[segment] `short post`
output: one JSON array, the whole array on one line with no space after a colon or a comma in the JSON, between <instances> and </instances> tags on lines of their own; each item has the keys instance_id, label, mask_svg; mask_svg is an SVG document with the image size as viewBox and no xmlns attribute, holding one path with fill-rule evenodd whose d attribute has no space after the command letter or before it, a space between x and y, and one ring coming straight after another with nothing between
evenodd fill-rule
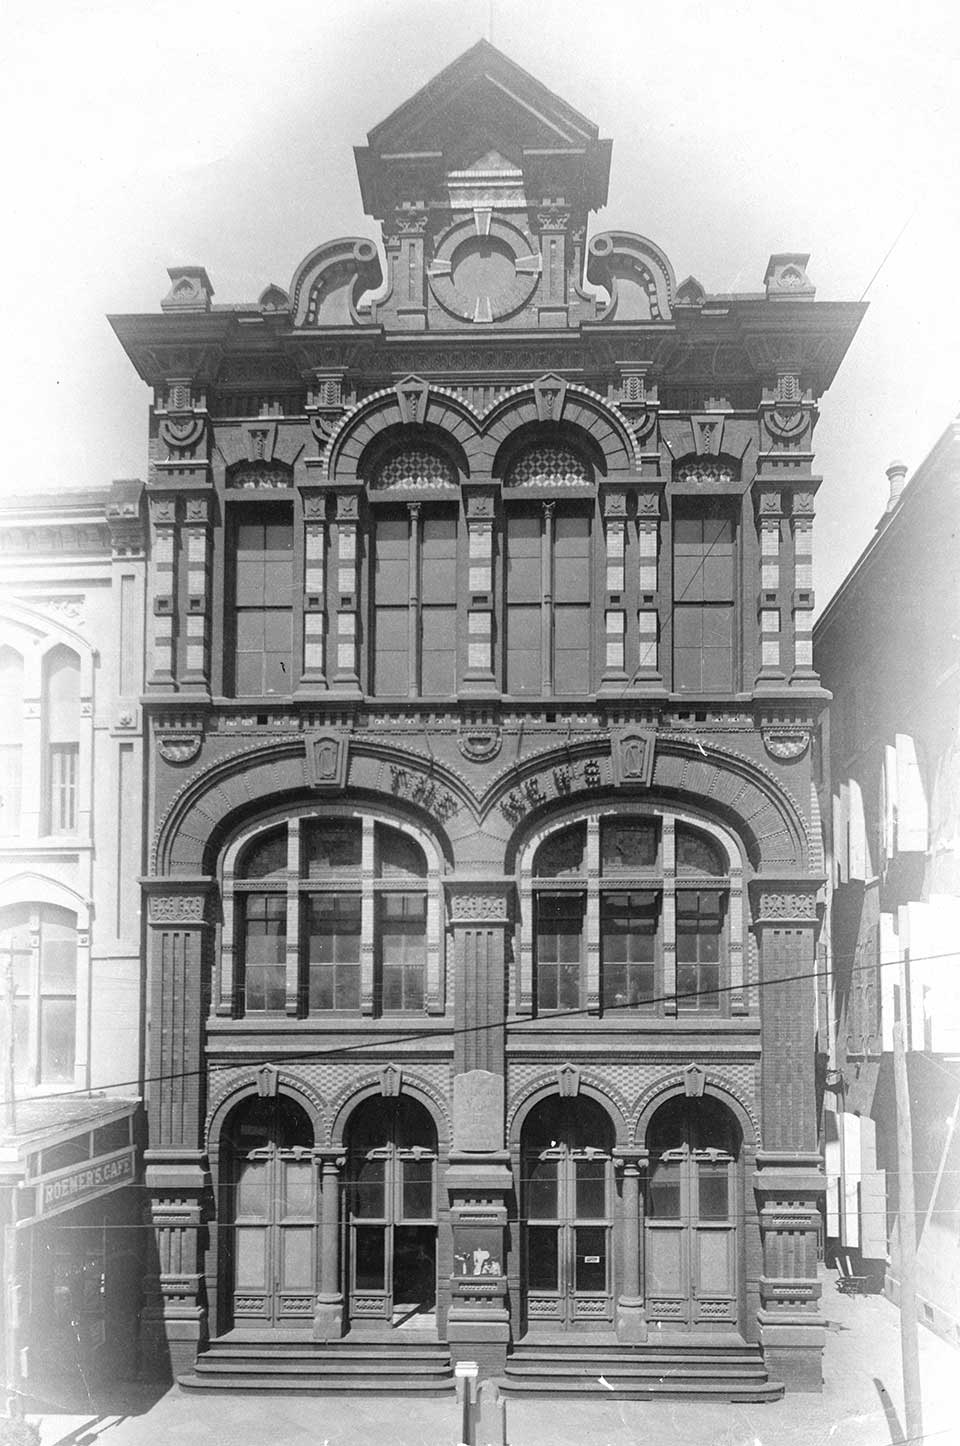
<instances>
[{"instance_id":1,"label":"short post","mask_svg":"<svg viewBox=\"0 0 960 1446\"><path fill-rule=\"evenodd\" d=\"M480 1436L474 1446L507 1446L506 1421L506 1400L494 1379L487 1379L479 1386L476 1419L476 1428Z\"/></svg>"},{"instance_id":2,"label":"short post","mask_svg":"<svg viewBox=\"0 0 960 1446\"><path fill-rule=\"evenodd\" d=\"M479 1371L478 1362L464 1360L458 1362L455 1367L455 1375L457 1390L461 1405L461 1432L459 1446L476 1446L475 1420L477 1396L477 1382Z\"/></svg>"}]
</instances>

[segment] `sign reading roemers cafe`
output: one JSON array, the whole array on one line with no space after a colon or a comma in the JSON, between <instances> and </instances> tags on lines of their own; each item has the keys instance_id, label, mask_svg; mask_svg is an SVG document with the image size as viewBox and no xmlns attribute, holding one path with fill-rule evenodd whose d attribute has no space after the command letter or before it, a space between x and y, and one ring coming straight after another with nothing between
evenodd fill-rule
<instances>
[{"instance_id":1,"label":"sign reading roemers cafe","mask_svg":"<svg viewBox=\"0 0 960 1446\"><path fill-rule=\"evenodd\" d=\"M32 1182L36 1189L36 1216L50 1216L133 1182L134 1176L135 1148L128 1147L120 1151L40 1178Z\"/></svg>"}]
</instances>

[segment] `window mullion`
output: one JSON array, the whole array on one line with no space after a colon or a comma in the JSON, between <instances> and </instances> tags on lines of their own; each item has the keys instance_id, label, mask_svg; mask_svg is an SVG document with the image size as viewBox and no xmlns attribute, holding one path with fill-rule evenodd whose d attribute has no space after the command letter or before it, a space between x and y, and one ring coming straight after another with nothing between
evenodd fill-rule
<instances>
[{"instance_id":1,"label":"window mullion","mask_svg":"<svg viewBox=\"0 0 960 1446\"><path fill-rule=\"evenodd\" d=\"M35 910L30 915L29 928L31 965L28 985L30 998L28 1032L28 1076L31 1086L40 1083L40 1027L41 995L40 980L42 964L42 936L39 912Z\"/></svg>"},{"instance_id":2,"label":"window mullion","mask_svg":"<svg viewBox=\"0 0 960 1446\"><path fill-rule=\"evenodd\" d=\"M676 988L676 862L675 823L672 815L666 814L663 818L662 829L663 887L661 916L663 969L662 974L662 1013L669 1015L677 1015Z\"/></svg>"},{"instance_id":3,"label":"window mullion","mask_svg":"<svg viewBox=\"0 0 960 1446\"><path fill-rule=\"evenodd\" d=\"M375 942L375 910L374 879L375 847L374 819L366 815L362 821L361 870L361 932L360 955L360 1008L362 1014L371 1015L374 1011Z\"/></svg>"},{"instance_id":4,"label":"window mullion","mask_svg":"<svg viewBox=\"0 0 960 1446\"><path fill-rule=\"evenodd\" d=\"M600 1003L600 898L599 893L600 871L600 824L598 815L592 815L587 819L585 858L587 877L587 891L585 915L585 957L584 1004L588 1011L598 1011Z\"/></svg>"},{"instance_id":5,"label":"window mullion","mask_svg":"<svg viewBox=\"0 0 960 1446\"><path fill-rule=\"evenodd\" d=\"M550 696L553 692L554 627L553 576L554 554L554 522L555 502L548 501L543 503L543 517L541 543L541 610L542 618L541 641L541 672L543 695Z\"/></svg>"},{"instance_id":6,"label":"window mullion","mask_svg":"<svg viewBox=\"0 0 960 1446\"><path fill-rule=\"evenodd\" d=\"M408 694L412 697L419 696L421 689L421 650L422 640L421 617L421 591L420 580L422 545L421 506L419 502L408 503L409 530L408 595Z\"/></svg>"},{"instance_id":7,"label":"window mullion","mask_svg":"<svg viewBox=\"0 0 960 1446\"><path fill-rule=\"evenodd\" d=\"M301 985L300 948L301 915L299 896L300 856L300 818L294 818L289 821L287 831L287 936L285 966L285 980L286 990L285 1011L288 1016L296 1016L299 1011Z\"/></svg>"}]
</instances>

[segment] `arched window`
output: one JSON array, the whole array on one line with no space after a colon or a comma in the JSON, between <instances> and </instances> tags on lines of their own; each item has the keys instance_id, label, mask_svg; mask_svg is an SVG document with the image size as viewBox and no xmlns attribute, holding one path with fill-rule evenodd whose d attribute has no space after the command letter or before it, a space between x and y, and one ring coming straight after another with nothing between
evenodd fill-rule
<instances>
[{"instance_id":1,"label":"arched window","mask_svg":"<svg viewBox=\"0 0 960 1446\"><path fill-rule=\"evenodd\" d=\"M439 877L438 860L429 861L423 845L405 830L358 815L335 814L297 818L258 834L236 850L234 867L225 874L225 930L221 984L221 1009L247 1014L321 1015L329 1012L418 1013L442 1009Z\"/></svg>"},{"instance_id":2,"label":"arched window","mask_svg":"<svg viewBox=\"0 0 960 1446\"><path fill-rule=\"evenodd\" d=\"M742 883L719 840L667 813L633 815L627 812L594 816L557 828L532 846L529 881L521 943L520 1008L543 1012L597 1010L614 1018L640 1011L654 1015L673 1014L682 1009L717 1013L727 1008L730 894L735 893L739 929ZM739 969L741 940L733 942Z\"/></svg>"},{"instance_id":3,"label":"arched window","mask_svg":"<svg viewBox=\"0 0 960 1446\"><path fill-rule=\"evenodd\" d=\"M24 1086L73 1082L76 1056L77 988L77 935L75 914L53 905L26 904L7 909L0 916L0 978L12 967L14 994L15 1077Z\"/></svg>"},{"instance_id":4,"label":"arched window","mask_svg":"<svg viewBox=\"0 0 960 1446\"><path fill-rule=\"evenodd\" d=\"M65 646L57 646L46 657L44 671L44 724L46 739L45 778L46 828L50 834L73 834L78 829L78 792L80 701L80 668L78 656Z\"/></svg>"},{"instance_id":5,"label":"arched window","mask_svg":"<svg viewBox=\"0 0 960 1446\"><path fill-rule=\"evenodd\" d=\"M15 836L20 831L22 774L24 703L23 659L13 648L4 647L0 649L0 698L4 699L0 719L0 836L6 837Z\"/></svg>"}]
</instances>

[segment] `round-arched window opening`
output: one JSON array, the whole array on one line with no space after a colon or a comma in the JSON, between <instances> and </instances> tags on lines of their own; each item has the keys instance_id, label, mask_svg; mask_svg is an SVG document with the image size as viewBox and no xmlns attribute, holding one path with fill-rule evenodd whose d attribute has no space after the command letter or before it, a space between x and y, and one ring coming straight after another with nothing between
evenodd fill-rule
<instances>
[{"instance_id":1,"label":"round-arched window opening","mask_svg":"<svg viewBox=\"0 0 960 1446\"><path fill-rule=\"evenodd\" d=\"M551 834L538 848L534 859L533 874L540 878L552 878L583 873L586 832L585 824L579 823Z\"/></svg>"},{"instance_id":2,"label":"round-arched window opening","mask_svg":"<svg viewBox=\"0 0 960 1446\"><path fill-rule=\"evenodd\" d=\"M552 1095L540 1102L530 1111L523 1125L523 1146L529 1150L555 1149L563 1145L574 1151L595 1151L605 1154L612 1152L615 1142L615 1130L609 1114L599 1103L588 1096L581 1094L574 1099Z\"/></svg>"},{"instance_id":3,"label":"round-arched window opening","mask_svg":"<svg viewBox=\"0 0 960 1446\"><path fill-rule=\"evenodd\" d=\"M504 486L516 488L553 487L578 487L592 483L592 471L583 458L571 448L560 444L539 444L523 450L510 465L504 477Z\"/></svg>"}]
</instances>

